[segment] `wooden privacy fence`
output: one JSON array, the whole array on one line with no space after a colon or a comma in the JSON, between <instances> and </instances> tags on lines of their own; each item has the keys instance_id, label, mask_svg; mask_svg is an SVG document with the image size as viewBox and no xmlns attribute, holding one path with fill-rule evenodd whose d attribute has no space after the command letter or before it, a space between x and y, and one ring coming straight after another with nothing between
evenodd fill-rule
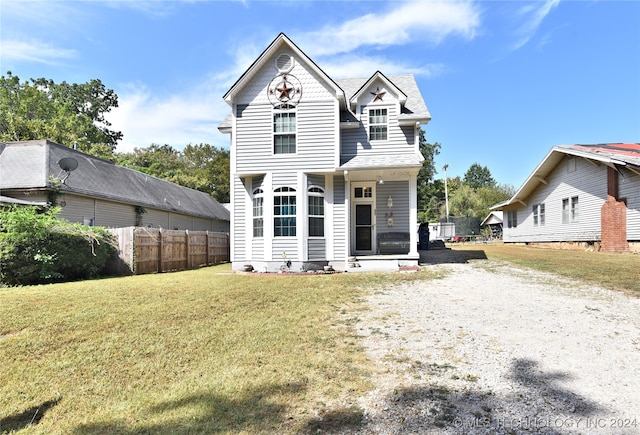
<instances>
[{"instance_id":1,"label":"wooden privacy fence","mask_svg":"<svg viewBox=\"0 0 640 435\"><path fill-rule=\"evenodd\" d=\"M220 264L229 261L229 234L217 232L180 230L166 230L158 228L134 227L126 227L109 230L118 238L120 264L115 267L114 274L143 274L190 269L206 265Z\"/></svg>"}]
</instances>

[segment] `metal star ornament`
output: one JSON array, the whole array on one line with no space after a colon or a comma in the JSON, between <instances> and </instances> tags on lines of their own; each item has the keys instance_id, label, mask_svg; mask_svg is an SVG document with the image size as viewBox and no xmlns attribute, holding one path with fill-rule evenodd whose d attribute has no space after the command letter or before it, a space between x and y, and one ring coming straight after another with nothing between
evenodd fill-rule
<instances>
[{"instance_id":1,"label":"metal star ornament","mask_svg":"<svg viewBox=\"0 0 640 435\"><path fill-rule=\"evenodd\" d=\"M294 89L291 85L287 80L286 76L284 76L283 79L282 83L275 90L279 93L278 98L281 101L287 101L291 99L291 94Z\"/></svg>"},{"instance_id":2,"label":"metal star ornament","mask_svg":"<svg viewBox=\"0 0 640 435\"><path fill-rule=\"evenodd\" d=\"M375 92L371 92L372 95L374 95L373 103L374 102L378 100L383 101L383 96L387 93L383 91L380 91L379 87L377 87Z\"/></svg>"}]
</instances>

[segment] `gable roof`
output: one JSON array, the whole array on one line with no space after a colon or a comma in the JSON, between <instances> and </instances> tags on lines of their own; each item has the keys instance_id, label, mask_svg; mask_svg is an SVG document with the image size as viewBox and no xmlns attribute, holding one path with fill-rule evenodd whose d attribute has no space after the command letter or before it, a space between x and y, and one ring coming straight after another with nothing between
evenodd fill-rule
<instances>
[{"instance_id":1,"label":"gable roof","mask_svg":"<svg viewBox=\"0 0 640 435\"><path fill-rule=\"evenodd\" d=\"M61 191L92 197L174 212L208 219L231 220L229 211L208 194L163 180L72 149L46 140L0 143L0 190L19 189L50 189L49 179L53 176L63 180L67 176L57 163L63 158L74 158L78 163L77 168L72 172L61 186Z\"/></svg>"},{"instance_id":2,"label":"gable roof","mask_svg":"<svg viewBox=\"0 0 640 435\"><path fill-rule=\"evenodd\" d=\"M411 74L384 76L379 70L370 78L355 78L337 79L336 82L344 91L348 101L352 101L372 82L377 78L383 78L403 96L401 100L401 112L398 117L400 122L420 122L426 124L431 120L431 116L416 82L415 77Z\"/></svg>"},{"instance_id":3,"label":"gable roof","mask_svg":"<svg viewBox=\"0 0 640 435\"><path fill-rule=\"evenodd\" d=\"M300 59L304 59L311 67L334 91L337 98L346 106L343 90L310 58L283 33L280 33L252 64L240 77L225 94L223 98L229 105L233 104L233 99L240 91L263 66L284 46L295 53Z\"/></svg>"},{"instance_id":4,"label":"gable roof","mask_svg":"<svg viewBox=\"0 0 640 435\"><path fill-rule=\"evenodd\" d=\"M371 77L362 84L359 90L349 97L350 110L354 111L357 101L357 100L364 91L368 87L377 80L381 80L385 85L393 90L397 95L401 105L406 102L407 97L401 90L383 74L379 71L376 71Z\"/></svg>"},{"instance_id":5,"label":"gable roof","mask_svg":"<svg viewBox=\"0 0 640 435\"><path fill-rule=\"evenodd\" d=\"M625 167L635 173L640 175L640 143L610 143L609 144L575 145L563 145L553 147L511 199L492 206L491 210L498 210L515 203L526 204L527 197L542 183L546 183L546 178L555 168L566 155L570 155L587 159L617 169L621 167Z\"/></svg>"},{"instance_id":6,"label":"gable roof","mask_svg":"<svg viewBox=\"0 0 640 435\"><path fill-rule=\"evenodd\" d=\"M315 72L321 77L334 89L336 96L340 101L341 105L340 122L358 122L352 111L349 103L354 99L372 82L377 79L382 80L397 91L401 105L401 112L398 118L400 123L420 122L426 124L430 121L431 117L414 77L412 74L386 76L378 70L370 78L355 78L333 79L329 76L310 58L291 41L284 33L280 33L277 38L273 41L222 97L230 106L234 98L240 91L273 55L279 51L284 44L311 65ZM233 115L229 113L217 127L222 133L231 133Z\"/></svg>"},{"instance_id":7,"label":"gable roof","mask_svg":"<svg viewBox=\"0 0 640 435\"><path fill-rule=\"evenodd\" d=\"M486 225L498 224L502 224L503 222L503 211L490 211L490 212L481 223L480 226L482 227Z\"/></svg>"}]
</instances>

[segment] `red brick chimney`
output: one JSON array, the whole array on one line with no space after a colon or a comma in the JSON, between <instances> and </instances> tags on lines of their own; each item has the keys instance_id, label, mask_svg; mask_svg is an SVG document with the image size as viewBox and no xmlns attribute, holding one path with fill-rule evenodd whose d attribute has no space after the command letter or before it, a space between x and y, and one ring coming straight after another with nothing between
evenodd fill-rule
<instances>
[{"instance_id":1,"label":"red brick chimney","mask_svg":"<svg viewBox=\"0 0 640 435\"><path fill-rule=\"evenodd\" d=\"M625 199L618 198L618 172L613 168L607 167L607 199L601 209L601 251L606 252L623 252L628 251L628 245L626 231L627 223L626 225L627 208Z\"/></svg>"}]
</instances>

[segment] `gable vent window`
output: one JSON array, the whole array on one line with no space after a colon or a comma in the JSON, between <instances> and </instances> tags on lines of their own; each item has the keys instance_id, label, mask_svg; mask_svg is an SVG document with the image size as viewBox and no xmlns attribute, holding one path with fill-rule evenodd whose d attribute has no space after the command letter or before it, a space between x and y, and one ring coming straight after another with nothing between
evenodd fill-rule
<instances>
[{"instance_id":1,"label":"gable vent window","mask_svg":"<svg viewBox=\"0 0 640 435\"><path fill-rule=\"evenodd\" d=\"M374 141L387 140L387 109L370 109L369 112L369 140Z\"/></svg>"},{"instance_id":2,"label":"gable vent window","mask_svg":"<svg viewBox=\"0 0 640 435\"><path fill-rule=\"evenodd\" d=\"M279 72L284 73L289 72L293 69L294 61L293 57L287 54L281 54L276 58L275 62L276 68Z\"/></svg>"}]
</instances>

